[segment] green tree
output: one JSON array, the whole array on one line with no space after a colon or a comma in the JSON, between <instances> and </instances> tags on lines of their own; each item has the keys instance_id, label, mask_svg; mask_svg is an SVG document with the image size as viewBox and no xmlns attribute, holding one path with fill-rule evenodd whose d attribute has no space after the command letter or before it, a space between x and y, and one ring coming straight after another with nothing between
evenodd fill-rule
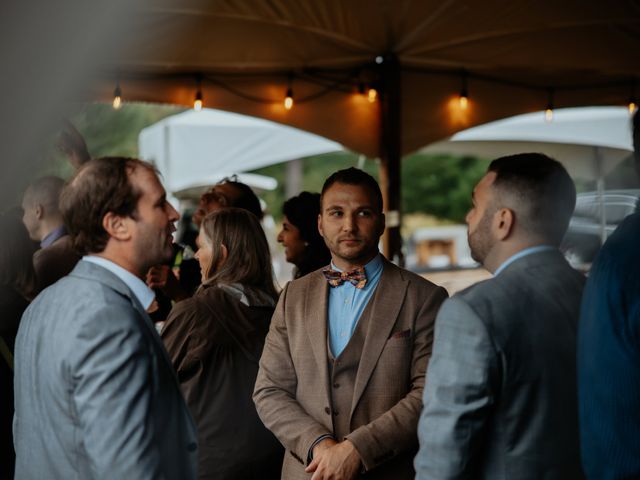
<instances>
[{"instance_id":1,"label":"green tree","mask_svg":"<svg viewBox=\"0 0 640 480\"><path fill-rule=\"evenodd\" d=\"M474 186L486 171L489 161L466 156L460 157L445 155L435 155L416 154L405 157L402 166L402 205L404 213L426 213L444 219L460 223L464 222L464 218L471 205L471 194Z\"/></svg>"}]
</instances>

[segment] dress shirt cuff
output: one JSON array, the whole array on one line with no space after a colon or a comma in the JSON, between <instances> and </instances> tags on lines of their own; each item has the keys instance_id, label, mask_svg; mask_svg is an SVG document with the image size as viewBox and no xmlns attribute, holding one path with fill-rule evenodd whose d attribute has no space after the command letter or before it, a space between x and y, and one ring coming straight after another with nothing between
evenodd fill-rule
<instances>
[{"instance_id":1,"label":"dress shirt cuff","mask_svg":"<svg viewBox=\"0 0 640 480\"><path fill-rule=\"evenodd\" d=\"M307 466L313 459L313 450L315 446L323 440L329 438L334 439L334 437L330 434L324 434L317 438L312 444L308 451L307 460Z\"/></svg>"}]
</instances>

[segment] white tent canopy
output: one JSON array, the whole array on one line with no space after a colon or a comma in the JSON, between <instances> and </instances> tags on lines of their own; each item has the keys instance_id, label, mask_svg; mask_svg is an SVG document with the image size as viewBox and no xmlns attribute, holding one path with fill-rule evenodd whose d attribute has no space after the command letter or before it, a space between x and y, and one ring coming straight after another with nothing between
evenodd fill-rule
<instances>
[{"instance_id":1,"label":"white tent canopy","mask_svg":"<svg viewBox=\"0 0 640 480\"><path fill-rule=\"evenodd\" d=\"M623 107L589 107L560 109L554 111L552 122L546 122L544 112L529 113L489 123L458 132L447 140L434 143L422 149L422 152L468 154L489 158L495 158L500 156L532 151L544 153L562 162L574 177L585 179L597 179L601 177L630 155L633 150L632 143L630 115L628 109Z\"/></svg>"},{"instance_id":2,"label":"white tent canopy","mask_svg":"<svg viewBox=\"0 0 640 480\"><path fill-rule=\"evenodd\" d=\"M141 158L152 161L162 173L167 190L178 197L183 192L212 185L224 177L283 162L315 155L344 150L340 144L310 133L262 119L211 109L189 111L169 117L143 130L139 137L139 151ZM275 185L264 177L244 174L239 176L239 180L259 188L273 189Z\"/></svg>"}]
</instances>

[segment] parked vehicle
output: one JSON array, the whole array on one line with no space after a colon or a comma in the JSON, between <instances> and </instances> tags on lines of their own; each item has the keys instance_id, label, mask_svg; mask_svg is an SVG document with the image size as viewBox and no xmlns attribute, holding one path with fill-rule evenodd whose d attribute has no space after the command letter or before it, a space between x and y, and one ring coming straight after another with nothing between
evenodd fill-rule
<instances>
[{"instance_id":1,"label":"parked vehicle","mask_svg":"<svg viewBox=\"0 0 640 480\"><path fill-rule=\"evenodd\" d=\"M592 262L602 243L604 229L604 239L613 232L626 216L634 212L640 195L640 189L625 189L623 190L607 190L601 195L597 192L587 192L578 194L574 213L570 221L569 227L562 244L562 249L569 260L574 266L580 267L588 265ZM602 208L604 208L604 225L602 221Z\"/></svg>"}]
</instances>

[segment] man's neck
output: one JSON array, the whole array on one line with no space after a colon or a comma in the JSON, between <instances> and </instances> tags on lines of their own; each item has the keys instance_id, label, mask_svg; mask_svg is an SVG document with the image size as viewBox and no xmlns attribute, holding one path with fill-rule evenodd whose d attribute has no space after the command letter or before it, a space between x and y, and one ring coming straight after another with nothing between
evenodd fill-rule
<instances>
[{"instance_id":1,"label":"man's neck","mask_svg":"<svg viewBox=\"0 0 640 480\"><path fill-rule=\"evenodd\" d=\"M495 246L485 259L482 266L490 272L494 273L499 269L502 264L512 257L520 252L529 248L551 244L550 242L543 239L537 239L535 240L528 240L513 242L505 242Z\"/></svg>"},{"instance_id":2,"label":"man's neck","mask_svg":"<svg viewBox=\"0 0 640 480\"><path fill-rule=\"evenodd\" d=\"M364 267L380 253L376 251L376 252L361 259L351 261L347 261L341 258L337 258L332 254L332 262L336 267L345 272L354 270L360 268Z\"/></svg>"},{"instance_id":3,"label":"man's neck","mask_svg":"<svg viewBox=\"0 0 640 480\"><path fill-rule=\"evenodd\" d=\"M96 256L108 260L112 262L131 273L137 277L144 281L147 269L142 269L133 262L127 256L121 255L117 253L112 251L114 249L104 248L106 249L99 253L90 253L90 255Z\"/></svg>"}]
</instances>

